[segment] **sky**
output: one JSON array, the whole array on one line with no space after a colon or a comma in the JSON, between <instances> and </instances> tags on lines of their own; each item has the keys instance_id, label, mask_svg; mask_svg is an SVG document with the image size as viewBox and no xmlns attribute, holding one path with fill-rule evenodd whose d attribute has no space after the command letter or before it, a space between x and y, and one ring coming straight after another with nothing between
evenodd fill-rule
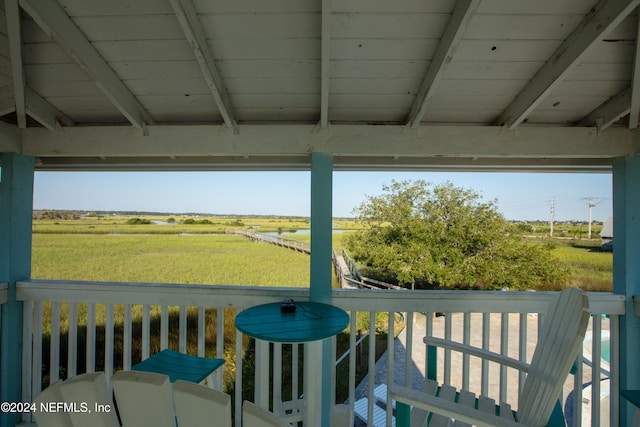
<instances>
[{"instance_id":1,"label":"sky","mask_svg":"<svg viewBox=\"0 0 640 427\"><path fill-rule=\"evenodd\" d=\"M34 187L34 209L128 211L144 211L174 213L190 212L212 214L310 216L310 172L36 172ZM497 200L498 210L509 220L550 220L552 199L555 221L577 220L586 222L589 218L589 198L593 201L592 218L596 221L604 221L612 215L612 175L604 173L585 174L569 173L510 173L472 172L456 173L434 172L333 172L333 217L353 217L355 209L369 196L381 195L383 185L396 181L421 179L433 183L451 182L456 186L474 190L481 195L483 201Z\"/></svg>"}]
</instances>

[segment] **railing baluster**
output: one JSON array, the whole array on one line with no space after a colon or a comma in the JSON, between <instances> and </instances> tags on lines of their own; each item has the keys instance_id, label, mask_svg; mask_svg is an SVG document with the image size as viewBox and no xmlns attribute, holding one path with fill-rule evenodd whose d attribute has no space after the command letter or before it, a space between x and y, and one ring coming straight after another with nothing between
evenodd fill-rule
<instances>
[{"instance_id":1,"label":"railing baluster","mask_svg":"<svg viewBox=\"0 0 640 427\"><path fill-rule=\"evenodd\" d=\"M142 307L142 320L141 343L141 360L149 359L150 353L150 305L144 304Z\"/></svg>"},{"instance_id":2,"label":"railing baluster","mask_svg":"<svg viewBox=\"0 0 640 427\"><path fill-rule=\"evenodd\" d=\"M462 356L462 388L469 391L470 383L470 357L467 353ZM471 313L465 312L463 316L463 344L470 345L471 331Z\"/></svg>"},{"instance_id":3,"label":"railing baluster","mask_svg":"<svg viewBox=\"0 0 640 427\"><path fill-rule=\"evenodd\" d=\"M527 362L528 344L528 313L520 313L519 318L519 360L523 362ZM521 391L525 381L526 377L526 373L519 370L518 390Z\"/></svg>"},{"instance_id":4,"label":"railing baluster","mask_svg":"<svg viewBox=\"0 0 640 427\"><path fill-rule=\"evenodd\" d=\"M78 304L74 302L69 304L68 311L68 345L67 378L74 377L77 373L77 360L78 326Z\"/></svg>"},{"instance_id":5,"label":"railing baluster","mask_svg":"<svg viewBox=\"0 0 640 427\"><path fill-rule=\"evenodd\" d=\"M59 380L60 353L60 302L52 302L50 306L50 353L49 376L49 386Z\"/></svg>"},{"instance_id":6,"label":"railing baluster","mask_svg":"<svg viewBox=\"0 0 640 427\"><path fill-rule=\"evenodd\" d=\"M168 349L168 333L169 327L168 316L169 318L168 311L168 305L161 305L160 332L160 350Z\"/></svg>"},{"instance_id":7,"label":"railing baluster","mask_svg":"<svg viewBox=\"0 0 640 427\"><path fill-rule=\"evenodd\" d=\"M610 400L610 426L616 426L620 425L619 412L619 399L620 373L618 361L619 361L619 338L620 316L609 316L610 322L610 343Z\"/></svg>"},{"instance_id":8,"label":"railing baluster","mask_svg":"<svg viewBox=\"0 0 640 427\"><path fill-rule=\"evenodd\" d=\"M405 386L412 387L412 370L413 364L412 360L413 350L413 338L414 316L414 312L405 312L406 332L406 342L405 365Z\"/></svg>"},{"instance_id":9,"label":"railing baluster","mask_svg":"<svg viewBox=\"0 0 640 427\"><path fill-rule=\"evenodd\" d=\"M217 307L216 312L216 358L224 358L224 321L225 311L224 307ZM218 390L222 390L223 378L224 369L218 369L214 374L215 384L211 384ZM203 309L203 317L205 313L206 315L206 310ZM204 337L206 339L206 332Z\"/></svg>"},{"instance_id":10,"label":"railing baluster","mask_svg":"<svg viewBox=\"0 0 640 427\"><path fill-rule=\"evenodd\" d=\"M187 340L187 308L184 306L180 306L179 311L179 352L183 353L187 352L186 346Z\"/></svg>"},{"instance_id":11,"label":"railing baluster","mask_svg":"<svg viewBox=\"0 0 640 427\"><path fill-rule=\"evenodd\" d=\"M236 347L235 362L236 366L235 387L235 427L239 427L242 426L242 405L236 402L243 402L242 394L243 386L242 382L243 360L243 337L241 332L236 329ZM238 309L237 308L236 315L242 310Z\"/></svg>"},{"instance_id":12,"label":"railing baluster","mask_svg":"<svg viewBox=\"0 0 640 427\"><path fill-rule=\"evenodd\" d=\"M95 359L96 343L96 307L95 303L87 303L87 319L86 342L86 372L90 373L95 372L96 358Z\"/></svg>"},{"instance_id":13,"label":"railing baluster","mask_svg":"<svg viewBox=\"0 0 640 427\"><path fill-rule=\"evenodd\" d=\"M450 349L444 349L444 376L443 382L447 384L451 384L451 367L452 363L451 359L452 357L452 353ZM444 338L447 340L451 340L452 334L452 319L453 313L445 313Z\"/></svg>"},{"instance_id":14,"label":"railing baluster","mask_svg":"<svg viewBox=\"0 0 640 427\"><path fill-rule=\"evenodd\" d=\"M482 348L486 350L490 350L490 313L483 313L482 332ZM481 395L488 395L489 373L489 362L486 360L482 360L481 365Z\"/></svg>"},{"instance_id":15,"label":"railing baluster","mask_svg":"<svg viewBox=\"0 0 640 427\"><path fill-rule=\"evenodd\" d=\"M108 379L110 379L113 373L114 347L114 304L106 304L105 311L105 345L104 372Z\"/></svg>"},{"instance_id":16,"label":"railing baluster","mask_svg":"<svg viewBox=\"0 0 640 427\"><path fill-rule=\"evenodd\" d=\"M502 355L508 355L509 351L508 352L509 322L509 313L502 313L501 318L501 330L500 351ZM500 401L504 402L508 401L507 397L508 390L507 367L502 364L499 369L500 373Z\"/></svg>"},{"instance_id":17,"label":"railing baluster","mask_svg":"<svg viewBox=\"0 0 640 427\"><path fill-rule=\"evenodd\" d=\"M32 368L33 376L32 387L33 395L37 396L42 389L42 332L43 326L43 305L42 301L36 301L34 305L33 354L33 364Z\"/></svg>"},{"instance_id":18,"label":"railing baluster","mask_svg":"<svg viewBox=\"0 0 640 427\"><path fill-rule=\"evenodd\" d=\"M600 405L600 395L601 385L600 381L601 375L601 352L602 322L601 316L597 315L591 316L592 324L592 396L591 400L592 404L592 413L591 418L593 427L600 427L600 414L601 410Z\"/></svg>"},{"instance_id":19,"label":"railing baluster","mask_svg":"<svg viewBox=\"0 0 640 427\"><path fill-rule=\"evenodd\" d=\"M123 325L123 370L130 370L132 363L131 355L132 351L132 308L131 304L124 304Z\"/></svg>"},{"instance_id":20,"label":"railing baluster","mask_svg":"<svg viewBox=\"0 0 640 427\"><path fill-rule=\"evenodd\" d=\"M368 417L368 427L372 426L373 420L374 391L375 383L375 352L376 330L375 324L376 316L376 312L372 311L371 310L369 320L369 327L368 358Z\"/></svg>"},{"instance_id":21,"label":"railing baluster","mask_svg":"<svg viewBox=\"0 0 640 427\"><path fill-rule=\"evenodd\" d=\"M355 390L356 386L355 379L356 373L357 355L356 351L357 315L357 311L350 311L350 324L349 347L350 351L349 356L349 375L348 373L349 383L348 399L351 412L352 414L353 412L355 400ZM353 425L353 421L352 419L349 425Z\"/></svg>"}]
</instances>

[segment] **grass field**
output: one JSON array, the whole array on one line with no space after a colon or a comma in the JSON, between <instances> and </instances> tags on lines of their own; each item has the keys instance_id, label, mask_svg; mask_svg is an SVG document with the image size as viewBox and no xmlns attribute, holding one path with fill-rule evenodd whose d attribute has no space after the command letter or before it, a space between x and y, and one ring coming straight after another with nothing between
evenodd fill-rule
<instances>
[{"instance_id":1,"label":"grass field","mask_svg":"<svg viewBox=\"0 0 640 427\"><path fill-rule=\"evenodd\" d=\"M307 287L309 283L309 256L304 254L265 243L254 243L244 237L228 235L147 235L33 234L33 246L32 277L62 280L80 280L201 284L212 284Z\"/></svg>"}]
</instances>

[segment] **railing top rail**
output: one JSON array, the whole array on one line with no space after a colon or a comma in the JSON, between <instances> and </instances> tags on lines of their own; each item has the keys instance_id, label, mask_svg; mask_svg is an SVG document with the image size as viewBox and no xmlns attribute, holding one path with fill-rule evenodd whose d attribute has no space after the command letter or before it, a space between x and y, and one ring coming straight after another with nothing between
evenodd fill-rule
<instances>
[{"instance_id":1,"label":"railing top rail","mask_svg":"<svg viewBox=\"0 0 640 427\"><path fill-rule=\"evenodd\" d=\"M0 304L3 304L7 302L8 292L8 284L6 283L0 283Z\"/></svg>"},{"instance_id":2,"label":"railing top rail","mask_svg":"<svg viewBox=\"0 0 640 427\"><path fill-rule=\"evenodd\" d=\"M378 310L378 303L372 308L372 299L380 301L380 311L386 307L401 307L400 311L429 312L479 312L502 313L527 313L544 312L553 292L515 291L503 291L421 290L399 292L391 290L378 290L360 289L355 291L351 290L334 290L332 303L338 307L367 311ZM625 303L626 299L624 295L602 292L588 292L591 314L604 314L621 315L625 313Z\"/></svg>"},{"instance_id":3,"label":"railing top rail","mask_svg":"<svg viewBox=\"0 0 640 427\"><path fill-rule=\"evenodd\" d=\"M30 280L17 283L17 299L21 300L131 304L169 305L182 306L211 306L246 307L269 302L277 302L287 298L304 301L309 299L309 288L271 287L227 285L206 285L150 283L102 282L78 281Z\"/></svg>"},{"instance_id":4,"label":"railing top rail","mask_svg":"<svg viewBox=\"0 0 640 427\"><path fill-rule=\"evenodd\" d=\"M309 300L309 289L305 288L175 284L37 280L28 280L17 283L17 299L21 300L131 304L246 307L269 302L277 302L287 298L302 301ZM414 291L333 289L333 304L346 310L371 311L459 312L525 313L544 312L552 292L504 291L462 291L418 290ZM611 293L588 293L591 313L620 315L625 313L625 296Z\"/></svg>"}]
</instances>

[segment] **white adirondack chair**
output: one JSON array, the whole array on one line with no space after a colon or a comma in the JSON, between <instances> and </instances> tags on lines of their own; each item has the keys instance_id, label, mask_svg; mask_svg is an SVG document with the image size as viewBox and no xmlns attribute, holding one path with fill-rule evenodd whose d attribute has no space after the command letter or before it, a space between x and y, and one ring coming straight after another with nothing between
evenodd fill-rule
<instances>
[{"instance_id":1,"label":"white adirondack chair","mask_svg":"<svg viewBox=\"0 0 640 427\"><path fill-rule=\"evenodd\" d=\"M119 426L115 408L111 396L111 392L108 386L104 372L94 372L92 373L85 373L66 380L60 387L60 391L63 401L68 404L76 405L76 407L71 406L69 413L70 425L74 427L81 427L89 425L97 427L115 427Z\"/></svg>"},{"instance_id":2,"label":"white adirondack chair","mask_svg":"<svg viewBox=\"0 0 640 427\"><path fill-rule=\"evenodd\" d=\"M527 376L518 401L519 408L515 418L508 404L501 403L498 416L494 400L482 396L478 396L478 409L475 409L476 397L473 393L462 390L458 399L455 403L456 390L452 387L445 385L440 388L434 381L426 380L423 392L397 385L391 386L391 397L396 400L413 406L411 417L411 426L426 425L428 412L434 413L429 425L448 425L454 419L457 425L500 426L545 426L549 419L570 369L576 358L583 341L589 318L587 297L579 289L564 289L550 303L540 336L530 365L508 357L461 344L430 337L425 338L426 344L454 350L489 360L526 372ZM414 421L414 413L420 419ZM435 394L439 387L440 391L436 398Z\"/></svg>"},{"instance_id":3,"label":"white adirondack chair","mask_svg":"<svg viewBox=\"0 0 640 427\"><path fill-rule=\"evenodd\" d=\"M249 401L243 401L243 427L291 427L289 423L286 422L272 413L260 407Z\"/></svg>"},{"instance_id":4,"label":"white adirondack chair","mask_svg":"<svg viewBox=\"0 0 640 427\"><path fill-rule=\"evenodd\" d=\"M55 411L49 412L41 410L41 404L47 405L51 402L62 402L63 400L60 389L64 381L59 380L42 391L34 400L37 410L33 412L33 416L38 426L39 427L68 427L71 423L68 412L63 411Z\"/></svg>"},{"instance_id":5,"label":"white adirondack chair","mask_svg":"<svg viewBox=\"0 0 640 427\"><path fill-rule=\"evenodd\" d=\"M232 423L231 418L231 399L229 395L220 391L187 381L177 380L173 385L173 398L178 426L183 427L199 427L209 425L213 425L223 427L231 427Z\"/></svg>"},{"instance_id":6,"label":"white adirondack chair","mask_svg":"<svg viewBox=\"0 0 640 427\"><path fill-rule=\"evenodd\" d=\"M112 384L117 405L123 427L176 427L175 415L170 381L168 375L137 371L118 371L112 377Z\"/></svg>"}]
</instances>

